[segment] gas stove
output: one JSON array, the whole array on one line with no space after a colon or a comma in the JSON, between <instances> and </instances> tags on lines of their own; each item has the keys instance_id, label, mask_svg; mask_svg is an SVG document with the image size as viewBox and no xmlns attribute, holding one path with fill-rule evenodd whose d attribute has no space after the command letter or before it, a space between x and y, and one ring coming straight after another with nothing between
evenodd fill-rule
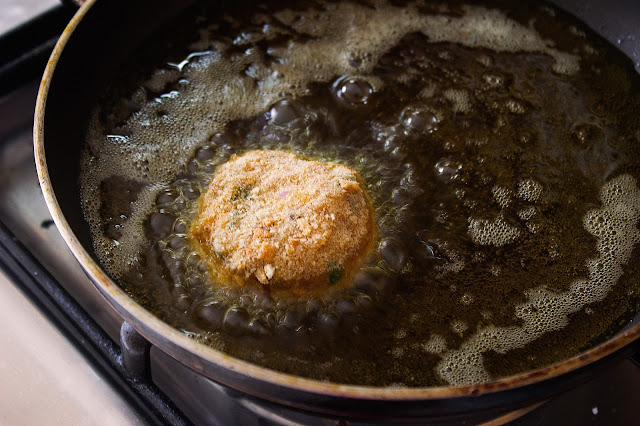
<instances>
[{"instance_id":1,"label":"gas stove","mask_svg":"<svg viewBox=\"0 0 640 426\"><path fill-rule=\"evenodd\" d=\"M55 41L75 10L71 5L62 5L50 0L30 0L35 6L52 8L0 37L0 231L0 338L0 423L137 424L349 424L343 420L319 418L249 398L214 382L183 366L155 347L151 347L126 325L94 288L66 246L51 219L40 191L33 156L32 140L33 110L40 77ZM533 425L542 424L636 424L640 409L640 367L631 359L625 359L600 372L588 381L551 399L497 418L478 416L468 420L458 419L456 423ZM7 17L16 11L17 0L0 0L0 15ZM5 32L7 22L0 20L0 28Z\"/></svg>"}]
</instances>

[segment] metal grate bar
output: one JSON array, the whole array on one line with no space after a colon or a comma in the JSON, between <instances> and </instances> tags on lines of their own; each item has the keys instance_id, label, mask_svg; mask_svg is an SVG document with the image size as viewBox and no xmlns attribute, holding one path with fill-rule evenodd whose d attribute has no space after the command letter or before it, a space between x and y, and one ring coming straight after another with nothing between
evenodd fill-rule
<instances>
[{"instance_id":1,"label":"metal grate bar","mask_svg":"<svg viewBox=\"0 0 640 426\"><path fill-rule=\"evenodd\" d=\"M186 418L174 405L151 381L131 379L122 363L122 355L119 347L90 317L0 221L0 267L12 280L15 284L41 311L51 322L86 358L103 377L148 421L153 424L185 425L190 423Z\"/></svg>"}]
</instances>

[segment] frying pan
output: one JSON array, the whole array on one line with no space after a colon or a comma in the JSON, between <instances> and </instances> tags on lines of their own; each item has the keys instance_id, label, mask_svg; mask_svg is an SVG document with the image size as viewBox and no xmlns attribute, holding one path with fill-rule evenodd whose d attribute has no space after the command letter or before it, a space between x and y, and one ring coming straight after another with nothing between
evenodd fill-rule
<instances>
[{"instance_id":1,"label":"frying pan","mask_svg":"<svg viewBox=\"0 0 640 426\"><path fill-rule=\"evenodd\" d=\"M88 226L83 219L78 182L81 146L92 106L123 61L139 43L190 2L179 0L166 0L160 8L155 1L89 0L80 9L64 32L50 59L42 81L36 109L34 132L36 164L43 193L56 225L75 256L102 295L128 323L151 343L186 366L246 397L320 416L361 420L400 421L450 420L471 413L495 414L527 405L584 381L597 371L635 350L634 344L640 337L640 317L636 319L611 339L570 359L533 371L477 385L421 388L386 388L343 385L312 380L272 371L231 357L186 337L183 333L167 325L135 302L101 269L93 253ZM640 22L640 4L631 0L613 4L603 1L586 2L567 0L555 2L561 7L585 17L595 31L611 36L626 28L630 31L619 43L632 57L640 52L640 37L633 33Z\"/></svg>"}]
</instances>

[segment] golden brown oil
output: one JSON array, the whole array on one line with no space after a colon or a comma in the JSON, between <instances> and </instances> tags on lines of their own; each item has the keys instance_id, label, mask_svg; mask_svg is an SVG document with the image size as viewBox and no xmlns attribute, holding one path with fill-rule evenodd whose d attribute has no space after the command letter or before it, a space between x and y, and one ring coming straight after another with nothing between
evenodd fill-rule
<instances>
[{"instance_id":1,"label":"golden brown oil","mask_svg":"<svg viewBox=\"0 0 640 426\"><path fill-rule=\"evenodd\" d=\"M186 334L230 354L281 371L317 379L376 386L425 386L481 382L563 360L611 336L636 314L640 276L636 244L639 242L640 193L637 189L640 98L638 76L626 59L569 16L534 2L513 8L504 2L296 2L295 4L258 5L250 13L201 4L181 18L175 29L159 35L150 45L178 40L168 57L149 59L142 54L122 72L132 75L127 83L113 84L97 107L87 138L82 181L85 212L93 231L95 250L108 272L143 305ZM186 233L215 168L234 154L254 149L279 149L356 168L376 209L379 241L350 286L318 296L304 298L272 296L260 288L231 288L211 282L205 262L195 253ZM139 74L132 71L142 56L150 63Z\"/></svg>"}]
</instances>

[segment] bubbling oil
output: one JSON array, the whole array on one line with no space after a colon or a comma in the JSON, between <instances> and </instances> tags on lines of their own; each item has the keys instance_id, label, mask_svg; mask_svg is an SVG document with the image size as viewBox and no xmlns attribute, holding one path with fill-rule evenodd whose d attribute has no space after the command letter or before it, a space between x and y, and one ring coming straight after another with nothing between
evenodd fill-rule
<instances>
[{"instance_id":1,"label":"bubbling oil","mask_svg":"<svg viewBox=\"0 0 640 426\"><path fill-rule=\"evenodd\" d=\"M114 84L97 105L90 124L82 164L81 188L85 214L101 264L137 301L189 336L240 358L287 373L336 382L380 386L427 386L478 383L559 361L606 339L637 311L640 261L634 251L639 239L640 193L637 187L640 134L638 76L624 60L578 23L546 6L522 5L376 1L365 3L342 1L281 3L225 10L202 3L179 18L174 30L159 34L153 41L190 40L166 57L146 59L156 68L142 76L132 72L131 82ZM219 286L189 240L188 230L214 171L233 155L256 149L284 150L308 158L347 165L359 172L376 214L378 238L350 285L303 297L269 293L260 288Z\"/></svg>"}]
</instances>

